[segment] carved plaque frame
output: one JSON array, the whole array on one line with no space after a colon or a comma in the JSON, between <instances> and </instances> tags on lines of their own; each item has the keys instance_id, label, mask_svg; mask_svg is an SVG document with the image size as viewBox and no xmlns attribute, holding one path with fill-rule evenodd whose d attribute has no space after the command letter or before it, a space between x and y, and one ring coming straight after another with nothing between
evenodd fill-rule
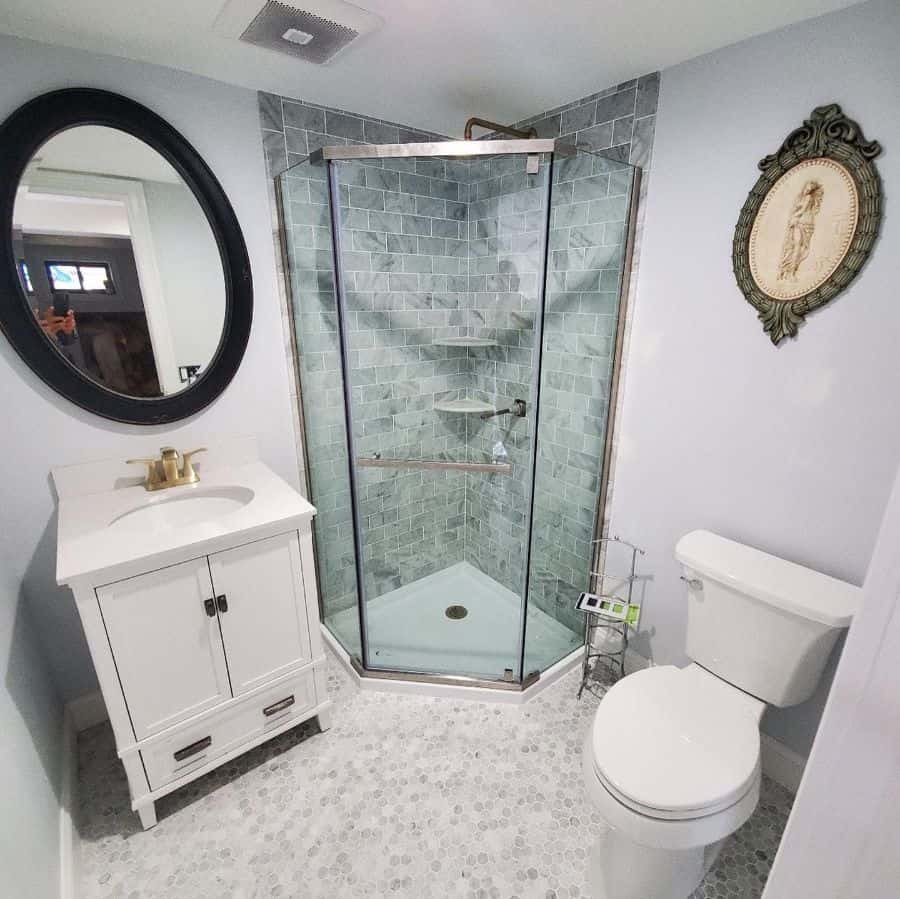
<instances>
[{"instance_id":1,"label":"carved plaque frame","mask_svg":"<svg viewBox=\"0 0 900 899\"><path fill-rule=\"evenodd\" d=\"M773 344L778 344L785 336L796 337L800 324L808 313L823 306L845 289L861 270L877 238L882 215L881 183L874 161L882 149L878 142L866 140L859 125L844 115L838 104L816 107L808 119L788 136L777 152L762 159L759 164L761 174L742 207L734 234L732 260L737 283L746 299L756 310ZM758 282L754 254L759 228L753 228L760 214L765 212L773 188L796 167L803 165L813 170L817 164L840 170L850 177L853 217L840 243L839 261L809 290L801 295L775 296ZM812 234L816 206L812 209L813 218L804 221L799 197L795 207L797 224L795 230L803 243L804 227ZM806 259L802 249L793 258L796 275L796 258ZM787 235L785 239L785 255L790 257ZM783 233L788 226L787 219L781 227ZM809 238L804 249L809 252Z\"/></svg>"}]
</instances>

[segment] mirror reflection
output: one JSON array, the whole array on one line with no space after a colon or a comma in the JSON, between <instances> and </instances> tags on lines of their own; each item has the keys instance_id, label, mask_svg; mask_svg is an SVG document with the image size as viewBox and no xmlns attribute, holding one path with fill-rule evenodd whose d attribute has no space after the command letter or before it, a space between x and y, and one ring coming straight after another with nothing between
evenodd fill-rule
<instances>
[{"instance_id":1,"label":"mirror reflection","mask_svg":"<svg viewBox=\"0 0 900 899\"><path fill-rule=\"evenodd\" d=\"M184 390L199 378L214 357L222 336L226 309L225 280L213 230L192 191L163 156L137 138L113 128L79 125L54 136L37 151L17 188L12 239L20 283L27 302L48 340L72 365L109 390L135 397L165 396Z\"/></svg>"}]
</instances>

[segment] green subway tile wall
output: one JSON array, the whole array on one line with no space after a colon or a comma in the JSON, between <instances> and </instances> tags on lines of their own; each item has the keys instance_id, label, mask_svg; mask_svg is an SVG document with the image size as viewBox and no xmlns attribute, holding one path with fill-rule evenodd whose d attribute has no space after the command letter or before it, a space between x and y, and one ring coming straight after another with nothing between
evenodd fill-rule
<instances>
[{"instance_id":1,"label":"green subway tile wall","mask_svg":"<svg viewBox=\"0 0 900 899\"><path fill-rule=\"evenodd\" d=\"M359 456L408 459L466 459L466 416L436 412L435 403L464 398L470 376L466 353L434 342L462 332L467 291L465 248L466 166L450 161L408 158L341 162L335 165L339 184L341 258L350 352L348 362L355 450ZM358 468L357 481L366 592L368 601L463 560L466 475L455 472L406 469Z\"/></svg>"},{"instance_id":2,"label":"green subway tile wall","mask_svg":"<svg viewBox=\"0 0 900 899\"><path fill-rule=\"evenodd\" d=\"M533 535L529 600L574 630L583 625L582 615L573 608L580 592L589 588L593 539L604 451L621 283L626 246L626 221L633 178L632 166L582 152L560 162L554 173L552 218L549 239L550 255L545 304L537 467L535 479Z\"/></svg>"},{"instance_id":3,"label":"green subway tile wall","mask_svg":"<svg viewBox=\"0 0 900 899\"><path fill-rule=\"evenodd\" d=\"M524 584L534 428L538 430L529 601L577 633L583 622L571 605L588 581L605 434L632 172L627 160L647 165L655 111L657 78L649 76L530 120L542 135L561 136L585 150L602 146L603 157L585 152L555 161L549 200L552 207L546 232L550 159L542 159L538 175L526 175L524 157L502 156L471 160L413 158L338 162L341 260L346 308L349 381L356 453L365 456L489 461L500 443L513 467L510 475L371 468L356 469L367 595L371 599L464 560L520 595ZM345 421L325 167L300 163L307 151L331 144L435 139L397 125L262 94L260 104L266 160L273 175L292 165L279 179L284 200L283 237L289 269L305 420L305 444L313 500L317 506L316 541L325 618L357 603ZM528 403L527 418L489 418L438 411L434 404L458 399L480 400L501 408L520 398ZM540 378L541 404L536 410L536 327L539 323L545 240L549 247ZM465 335L490 338L495 345L473 348L440 345L441 339Z\"/></svg>"}]
</instances>

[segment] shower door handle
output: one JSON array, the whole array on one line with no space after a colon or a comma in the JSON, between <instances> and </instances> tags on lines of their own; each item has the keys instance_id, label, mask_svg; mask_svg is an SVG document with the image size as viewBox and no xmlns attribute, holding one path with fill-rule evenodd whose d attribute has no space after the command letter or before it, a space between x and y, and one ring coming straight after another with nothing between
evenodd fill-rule
<instances>
[{"instance_id":1,"label":"shower door handle","mask_svg":"<svg viewBox=\"0 0 900 899\"><path fill-rule=\"evenodd\" d=\"M512 474L512 465L508 462L496 462L492 461L476 462L467 462L437 459L387 459L381 458L379 453L372 456L357 457L356 465L361 468L387 468L460 471L507 475Z\"/></svg>"}]
</instances>

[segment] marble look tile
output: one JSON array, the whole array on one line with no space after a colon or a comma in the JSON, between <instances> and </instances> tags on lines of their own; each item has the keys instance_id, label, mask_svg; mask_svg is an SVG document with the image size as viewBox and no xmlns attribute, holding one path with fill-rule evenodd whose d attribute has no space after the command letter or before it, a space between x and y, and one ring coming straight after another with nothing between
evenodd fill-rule
<instances>
[{"instance_id":1,"label":"marble look tile","mask_svg":"<svg viewBox=\"0 0 900 899\"><path fill-rule=\"evenodd\" d=\"M605 122L577 132L576 142L578 146L590 150L602 150L609 147L612 139L613 131L613 122Z\"/></svg>"},{"instance_id":2,"label":"marble look tile","mask_svg":"<svg viewBox=\"0 0 900 899\"><path fill-rule=\"evenodd\" d=\"M635 119L633 130L630 153L630 163L645 169L649 168L655 125L655 115Z\"/></svg>"},{"instance_id":3,"label":"marble look tile","mask_svg":"<svg viewBox=\"0 0 900 899\"><path fill-rule=\"evenodd\" d=\"M291 127L318 132L325 132L325 114L323 109L308 106L302 103L283 99L284 124Z\"/></svg>"},{"instance_id":4,"label":"marble look tile","mask_svg":"<svg viewBox=\"0 0 900 899\"><path fill-rule=\"evenodd\" d=\"M274 177L282 172L287 166L287 159L284 133L271 131L262 131L262 140L269 177Z\"/></svg>"},{"instance_id":5,"label":"marble look tile","mask_svg":"<svg viewBox=\"0 0 900 899\"><path fill-rule=\"evenodd\" d=\"M574 132L582 130L591 126L595 123L596 102L592 102L577 106L563 113L561 127L563 132Z\"/></svg>"},{"instance_id":6,"label":"marble look tile","mask_svg":"<svg viewBox=\"0 0 900 899\"><path fill-rule=\"evenodd\" d=\"M325 112L326 120L326 133L357 141L364 141L364 133L363 120L357 117L329 110Z\"/></svg>"},{"instance_id":7,"label":"marble look tile","mask_svg":"<svg viewBox=\"0 0 900 899\"><path fill-rule=\"evenodd\" d=\"M302 156L308 155L307 134L305 130L288 127L284 128L285 140L288 152L294 154Z\"/></svg>"},{"instance_id":8,"label":"marble look tile","mask_svg":"<svg viewBox=\"0 0 900 899\"><path fill-rule=\"evenodd\" d=\"M636 118L655 114L657 110L660 79L660 72L654 72L638 79L635 114Z\"/></svg>"},{"instance_id":9,"label":"marble look tile","mask_svg":"<svg viewBox=\"0 0 900 899\"><path fill-rule=\"evenodd\" d=\"M544 117L533 123L539 138L557 138L561 133L561 115L557 114Z\"/></svg>"},{"instance_id":10,"label":"marble look tile","mask_svg":"<svg viewBox=\"0 0 900 899\"><path fill-rule=\"evenodd\" d=\"M328 690L335 705L332 729L322 735L314 722L303 724L158 802L159 825L144 832L129 805L126 782L109 727L103 724L79 735L82 899L175 897L220 899L271 896L319 899L392 896L401 899L574 899L589 896L585 879L588 850L602 822L584 792L580 762L581 743L605 687L599 684L579 701L575 699L579 672L570 674L525 707L358 691L332 658L327 669ZM765 779L758 811L726 844L719 860L692 899L755 899L760 895L792 803L789 793Z\"/></svg>"},{"instance_id":11,"label":"marble look tile","mask_svg":"<svg viewBox=\"0 0 900 899\"><path fill-rule=\"evenodd\" d=\"M282 101L280 96L275 95L264 92L258 92L258 100L261 128L264 130L281 131L284 127L284 123L282 113Z\"/></svg>"},{"instance_id":12,"label":"marble look tile","mask_svg":"<svg viewBox=\"0 0 900 899\"><path fill-rule=\"evenodd\" d=\"M595 121L599 123L608 122L629 115L634 115L635 105L636 89L632 86L627 89L621 90L602 99L598 100Z\"/></svg>"},{"instance_id":13,"label":"marble look tile","mask_svg":"<svg viewBox=\"0 0 900 899\"><path fill-rule=\"evenodd\" d=\"M380 144L390 144L399 142L399 128L398 126L376 121L366 120L364 123L364 136L367 143Z\"/></svg>"}]
</instances>

